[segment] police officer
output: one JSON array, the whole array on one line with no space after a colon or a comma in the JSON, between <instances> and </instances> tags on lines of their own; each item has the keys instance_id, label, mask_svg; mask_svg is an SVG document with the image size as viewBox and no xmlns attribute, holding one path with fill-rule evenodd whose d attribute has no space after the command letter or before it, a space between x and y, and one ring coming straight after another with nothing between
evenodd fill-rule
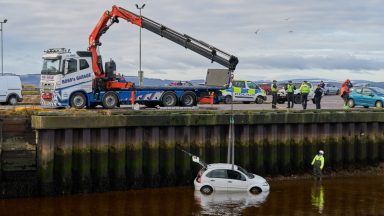
<instances>
[{"instance_id":1,"label":"police officer","mask_svg":"<svg viewBox=\"0 0 384 216\"><path fill-rule=\"evenodd\" d=\"M287 98L287 104L288 102L287 108L293 108L294 106L294 90L296 90L296 88L292 83L292 81L288 81L288 85L287 83L285 90L286 88Z\"/></svg>"},{"instance_id":2,"label":"police officer","mask_svg":"<svg viewBox=\"0 0 384 216\"><path fill-rule=\"evenodd\" d=\"M272 108L274 109L278 108L276 107L277 101L277 91L278 93L277 81L275 80L273 80L273 83L271 85L272 103Z\"/></svg>"},{"instance_id":3,"label":"police officer","mask_svg":"<svg viewBox=\"0 0 384 216\"><path fill-rule=\"evenodd\" d=\"M313 167L313 175L319 180L321 180L322 176L322 170L324 166L324 152L323 150L319 150L318 154L314 157L311 164Z\"/></svg>"},{"instance_id":4,"label":"police officer","mask_svg":"<svg viewBox=\"0 0 384 216\"><path fill-rule=\"evenodd\" d=\"M316 106L316 109L321 109L321 105L320 104L321 100L324 90L321 86L320 88L320 84L318 85L317 85L314 94L315 92L314 98Z\"/></svg>"},{"instance_id":5,"label":"police officer","mask_svg":"<svg viewBox=\"0 0 384 216\"><path fill-rule=\"evenodd\" d=\"M310 87L307 81L305 81L301 84L300 89L300 93L302 97L301 100L302 98L302 106L304 110L307 108L307 103L308 95L310 92Z\"/></svg>"}]
</instances>

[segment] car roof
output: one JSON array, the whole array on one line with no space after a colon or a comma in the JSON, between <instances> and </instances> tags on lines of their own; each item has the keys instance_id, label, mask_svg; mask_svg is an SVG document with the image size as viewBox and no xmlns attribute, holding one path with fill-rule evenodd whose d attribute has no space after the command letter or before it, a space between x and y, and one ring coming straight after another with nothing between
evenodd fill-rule
<instances>
[{"instance_id":1,"label":"car roof","mask_svg":"<svg viewBox=\"0 0 384 216\"><path fill-rule=\"evenodd\" d=\"M207 165L207 169L232 169L232 164L222 163L212 163L214 164L209 164ZM236 165L234 165L234 169L237 170L238 168L238 166Z\"/></svg>"}]
</instances>

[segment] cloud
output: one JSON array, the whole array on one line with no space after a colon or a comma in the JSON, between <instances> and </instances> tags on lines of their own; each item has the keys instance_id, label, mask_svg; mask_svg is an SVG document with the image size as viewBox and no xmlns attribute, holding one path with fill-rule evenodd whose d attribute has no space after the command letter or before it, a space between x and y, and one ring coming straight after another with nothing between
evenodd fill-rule
<instances>
[{"instance_id":1,"label":"cloud","mask_svg":"<svg viewBox=\"0 0 384 216\"><path fill-rule=\"evenodd\" d=\"M243 0L193 0L160 0L147 3L142 14L179 32L184 33L213 45L238 57L240 61L237 72L238 76L259 77L259 75L252 75L252 71L265 71L262 76L271 79L292 70L293 75L300 77L300 73L315 74L320 70L328 70L333 72L326 75L336 79L341 72L345 76L359 76L366 73L368 79L384 80L382 73L384 66L384 41L382 41L384 17L382 13L384 6L380 0L350 0L347 5L344 0L323 1L313 0L304 1L262 0L257 1ZM37 1L21 0L1 0L0 5L0 14L6 16L9 21L4 27L4 69L21 74L34 72L39 73L41 66L41 57L43 50L53 47L65 47L74 50L85 50L88 45L88 36L104 11L109 10L114 3L137 13L135 2L117 1L101 1L85 0L79 1L41 0ZM176 77L180 79L204 78L206 69L214 67L222 68L217 64L211 64L210 61L163 38L144 30L142 32L143 70L150 74L164 79ZM100 39L103 44L100 50L105 60L112 58L116 60L119 70L128 75L136 75L138 68L139 28L123 21L113 27ZM257 35L253 33L256 29L260 29Z\"/></svg>"}]
</instances>

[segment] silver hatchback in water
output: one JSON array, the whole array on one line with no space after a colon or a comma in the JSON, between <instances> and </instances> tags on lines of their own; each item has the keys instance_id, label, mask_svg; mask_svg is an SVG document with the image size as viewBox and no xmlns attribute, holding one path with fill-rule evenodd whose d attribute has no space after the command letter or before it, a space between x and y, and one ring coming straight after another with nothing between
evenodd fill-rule
<instances>
[{"instance_id":1,"label":"silver hatchback in water","mask_svg":"<svg viewBox=\"0 0 384 216\"><path fill-rule=\"evenodd\" d=\"M195 190L199 190L205 194L209 194L215 191L248 191L252 193L257 194L263 192L269 191L270 187L267 181L262 177L248 172L244 169L239 166L234 165L232 170L232 164L220 163L213 164L209 164L205 167L200 170L197 176L194 181Z\"/></svg>"}]
</instances>

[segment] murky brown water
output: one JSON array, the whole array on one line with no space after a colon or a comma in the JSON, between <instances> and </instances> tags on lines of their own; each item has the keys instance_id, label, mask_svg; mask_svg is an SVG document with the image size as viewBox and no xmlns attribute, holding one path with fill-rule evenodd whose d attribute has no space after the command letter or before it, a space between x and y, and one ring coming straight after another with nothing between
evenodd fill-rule
<instances>
[{"instance_id":1,"label":"murky brown water","mask_svg":"<svg viewBox=\"0 0 384 216\"><path fill-rule=\"evenodd\" d=\"M74 215L78 216L125 215L320 215L384 215L384 176L377 176L373 177L344 177L324 179L321 183L310 180L297 180L275 181L271 182L271 193L263 193L256 196L245 193L215 193L209 196L204 196L199 192L195 192L192 187L185 187L144 190L134 190L126 192L119 192L96 194L77 195L53 198L37 198L0 200L0 215L50 215L59 216Z\"/></svg>"}]
</instances>

